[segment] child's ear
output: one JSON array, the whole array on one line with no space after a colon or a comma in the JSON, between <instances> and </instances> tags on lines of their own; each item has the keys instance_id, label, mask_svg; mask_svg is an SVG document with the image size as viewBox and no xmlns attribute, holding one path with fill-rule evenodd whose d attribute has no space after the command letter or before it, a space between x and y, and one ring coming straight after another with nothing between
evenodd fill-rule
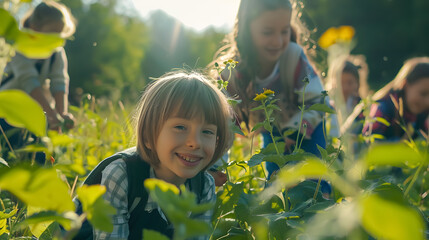
<instances>
[{"instance_id":1,"label":"child's ear","mask_svg":"<svg viewBox=\"0 0 429 240\"><path fill-rule=\"evenodd\" d=\"M147 149L152 150L151 144L150 144L148 140L145 140L144 143L144 145Z\"/></svg>"}]
</instances>

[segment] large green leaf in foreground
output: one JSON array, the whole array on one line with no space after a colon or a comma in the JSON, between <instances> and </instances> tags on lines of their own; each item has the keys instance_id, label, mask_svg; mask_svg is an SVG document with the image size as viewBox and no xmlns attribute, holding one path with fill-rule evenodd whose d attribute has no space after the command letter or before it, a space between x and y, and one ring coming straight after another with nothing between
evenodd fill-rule
<instances>
[{"instance_id":1,"label":"large green leaf in foreground","mask_svg":"<svg viewBox=\"0 0 429 240\"><path fill-rule=\"evenodd\" d=\"M8 191L17 197L22 201L29 206L37 207L46 210L52 210L61 213L69 211L74 211L75 207L69 194L67 185L58 177L55 169L34 168L26 167L16 166L13 168L0 168L0 189Z\"/></svg>"},{"instance_id":2,"label":"large green leaf in foreground","mask_svg":"<svg viewBox=\"0 0 429 240\"><path fill-rule=\"evenodd\" d=\"M92 223L93 227L99 229L103 231L110 232L113 230L113 225L111 215L115 214L116 210L105 201L102 197L106 190L105 186L99 185L84 185L77 189L77 193L78 197L82 204L83 211L87 214L87 219Z\"/></svg>"},{"instance_id":3,"label":"large green leaf in foreground","mask_svg":"<svg viewBox=\"0 0 429 240\"><path fill-rule=\"evenodd\" d=\"M362 225L369 233L378 239L383 239L400 240L405 239L424 240L424 224L422 218L417 211L408 206L379 197L375 194L371 194L360 201L360 205L362 209Z\"/></svg>"},{"instance_id":4,"label":"large green leaf in foreground","mask_svg":"<svg viewBox=\"0 0 429 240\"><path fill-rule=\"evenodd\" d=\"M19 30L18 25L15 19L9 12L2 8L0 8L0 23L1 21L0 28L0 37L4 37L8 40L15 40L19 34Z\"/></svg>"},{"instance_id":5,"label":"large green leaf in foreground","mask_svg":"<svg viewBox=\"0 0 429 240\"><path fill-rule=\"evenodd\" d=\"M38 136L45 136L47 127L46 118L44 112L42 108L36 101L23 91L17 90L5 90L0 92L0 118L4 118L10 124L14 126L19 127L25 128L33 133Z\"/></svg>"},{"instance_id":6,"label":"large green leaf in foreground","mask_svg":"<svg viewBox=\"0 0 429 240\"><path fill-rule=\"evenodd\" d=\"M61 38L59 34L52 34L40 33L28 30L22 30L14 42L13 46L17 51L30 58L39 58L41 59L50 57L55 50L59 47L63 46L65 43L65 39Z\"/></svg>"}]
</instances>

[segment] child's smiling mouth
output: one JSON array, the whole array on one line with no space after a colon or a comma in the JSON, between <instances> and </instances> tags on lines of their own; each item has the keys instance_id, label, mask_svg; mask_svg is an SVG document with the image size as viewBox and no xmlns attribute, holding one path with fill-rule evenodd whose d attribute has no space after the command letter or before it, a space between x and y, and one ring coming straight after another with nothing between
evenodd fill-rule
<instances>
[{"instance_id":1,"label":"child's smiling mouth","mask_svg":"<svg viewBox=\"0 0 429 240\"><path fill-rule=\"evenodd\" d=\"M184 154L176 153L177 156L181 159L185 161L190 163L194 163L199 161L203 158L195 155L188 154Z\"/></svg>"}]
</instances>

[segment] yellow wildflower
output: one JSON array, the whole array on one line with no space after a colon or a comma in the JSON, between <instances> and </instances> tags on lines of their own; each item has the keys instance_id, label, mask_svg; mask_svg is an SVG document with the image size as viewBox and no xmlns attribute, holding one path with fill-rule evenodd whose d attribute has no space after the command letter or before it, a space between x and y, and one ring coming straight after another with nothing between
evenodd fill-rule
<instances>
[{"instance_id":1,"label":"yellow wildflower","mask_svg":"<svg viewBox=\"0 0 429 240\"><path fill-rule=\"evenodd\" d=\"M338 29L338 39L348 42L351 41L355 33L355 29L353 27L349 26L340 26Z\"/></svg>"},{"instance_id":2,"label":"yellow wildflower","mask_svg":"<svg viewBox=\"0 0 429 240\"><path fill-rule=\"evenodd\" d=\"M330 46L336 43L337 35L337 29L333 27L331 27L323 33L318 42L320 47L324 48L328 48Z\"/></svg>"},{"instance_id":3,"label":"yellow wildflower","mask_svg":"<svg viewBox=\"0 0 429 240\"><path fill-rule=\"evenodd\" d=\"M238 65L238 61L232 60L234 59L229 59L229 60L222 62L226 65L230 64L228 65L234 65L234 67L237 63Z\"/></svg>"},{"instance_id":4,"label":"yellow wildflower","mask_svg":"<svg viewBox=\"0 0 429 240\"><path fill-rule=\"evenodd\" d=\"M319 39L318 44L319 42L319 46L326 49L332 45L339 42L350 42L354 36L355 32L354 28L351 26L341 26L337 28L333 27L332 27L325 31Z\"/></svg>"},{"instance_id":5,"label":"yellow wildflower","mask_svg":"<svg viewBox=\"0 0 429 240\"><path fill-rule=\"evenodd\" d=\"M266 95L270 95L274 94L274 91L273 91L269 89L265 89L264 87L264 92L262 93Z\"/></svg>"},{"instance_id":6,"label":"yellow wildflower","mask_svg":"<svg viewBox=\"0 0 429 240\"><path fill-rule=\"evenodd\" d=\"M267 96L263 93L259 94L256 94L256 97L252 100L257 101L261 101L267 98Z\"/></svg>"}]
</instances>

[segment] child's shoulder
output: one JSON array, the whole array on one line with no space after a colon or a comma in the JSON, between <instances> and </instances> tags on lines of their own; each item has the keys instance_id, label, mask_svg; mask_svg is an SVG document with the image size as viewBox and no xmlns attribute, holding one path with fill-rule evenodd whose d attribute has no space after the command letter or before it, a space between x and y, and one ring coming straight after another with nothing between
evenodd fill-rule
<instances>
[{"instance_id":1,"label":"child's shoulder","mask_svg":"<svg viewBox=\"0 0 429 240\"><path fill-rule=\"evenodd\" d=\"M211 187L211 185L215 186L215 182L213 176L206 171L205 171L201 174L203 174L203 179L204 183L206 186L210 185Z\"/></svg>"},{"instance_id":2,"label":"child's shoulder","mask_svg":"<svg viewBox=\"0 0 429 240\"><path fill-rule=\"evenodd\" d=\"M122 178L122 176L127 175L127 169L125 161L121 158L120 158L113 161L105 167L106 168L102 170L102 174L105 176L114 175L118 178Z\"/></svg>"},{"instance_id":3,"label":"child's shoulder","mask_svg":"<svg viewBox=\"0 0 429 240\"><path fill-rule=\"evenodd\" d=\"M203 187L201 190L200 202L210 202L214 200L215 198L216 193L215 192L215 182L213 177L206 171L205 171L203 172L202 173Z\"/></svg>"}]
</instances>

